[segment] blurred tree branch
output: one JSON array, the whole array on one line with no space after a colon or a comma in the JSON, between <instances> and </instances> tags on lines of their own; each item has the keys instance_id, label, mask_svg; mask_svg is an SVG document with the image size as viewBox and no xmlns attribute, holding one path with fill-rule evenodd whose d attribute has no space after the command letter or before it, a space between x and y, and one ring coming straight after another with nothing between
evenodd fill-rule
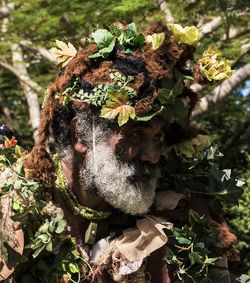
<instances>
[{"instance_id":1,"label":"blurred tree branch","mask_svg":"<svg viewBox=\"0 0 250 283\"><path fill-rule=\"evenodd\" d=\"M175 20L170 10L167 5L167 4L165 0L157 0L157 2L159 6L161 11L164 13L165 17L167 23L174 23L175 21Z\"/></svg>"},{"instance_id":2,"label":"blurred tree branch","mask_svg":"<svg viewBox=\"0 0 250 283\"><path fill-rule=\"evenodd\" d=\"M29 108L30 121L32 126L33 132L33 136L35 139L36 135L36 132L39 125L40 115L40 108L38 100L38 93L42 91L42 88L35 82L31 79L27 71L26 62L24 62L22 50L20 45L16 43L15 43L11 45L12 56L13 66L18 74L18 76L20 83L21 87L22 87L25 94L27 103Z\"/></svg>"},{"instance_id":3,"label":"blurred tree branch","mask_svg":"<svg viewBox=\"0 0 250 283\"><path fill-rule=\"evenodd\" d=\"M9 16L12 10L13 10L18 6L14 3L7 3L7 4L1 7L0 10L0 19L2 19Z\"/></svg>"}]
</instances>

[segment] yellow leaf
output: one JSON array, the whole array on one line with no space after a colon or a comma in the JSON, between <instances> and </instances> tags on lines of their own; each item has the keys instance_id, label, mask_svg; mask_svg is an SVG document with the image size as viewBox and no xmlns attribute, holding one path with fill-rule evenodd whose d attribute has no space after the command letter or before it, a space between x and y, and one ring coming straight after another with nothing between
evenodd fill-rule
<instances>
[{"instance_id":1,"label":"yellow leaf","mask_svg":"<svg viewBox=\"0 0 250 283\"><path fill-rule=\"evenodd\" d=\"M163 32L161 33L155 33L151 35L146 36L146 42L148 43L152 43L152 49L158 49L162 44L165 38L165 33Z\"/></svg>"},{"instance_id":2,"label":"yellow leaf","mask_svg":"<svg viewBox=\"0 0 250 283\"><path fill-rule=\"evenodd\" d=\"M199 29L198 29L194 26L187 26L183 28L181 25L177 24L168 24L168 27L171 31L177 43L181 43L191 45L196 45L198 41L199 37Z\"/></svg>"},{"instance_id":3,"label":"yellow leaf","mask_svg":"<svg viewBox=\"0 0 250 283\"><path fill-rule=\"evenodd\" d=\"M203 77L210 81L219 81L231 77L233 70L231 70L231 66L230 61L224 58L219 50L214 47L209 47L203 54L202 58L198 61L199 66L201 74Z\"/></svg>"},{"instance_id":4,"label":"yellow leaf","mask_svg":"<svg viewBox=\"0 0 250 283\"><path fill-rule=\"evenodd\" d=\"M68 43L68 45L62 41L56 40L56 44L59 48L54 47L50 49L50 53L54 56L57 61L58 66L59 65L62 65L62 67L65 67L74 56L76 55L77 51L74 46L70 43Z\"/></svg>"},{"instance_id":5,"label":"yellow leaf","mask_svg":"<svg viewBox=\"0 0 250 283\"><path fill-rule=\"evenodd\" d=\"M126 123L130 119L128 118L134 119L135 117L135 110L132 106L128 104L129 100L129 98L127 94L115 93L117 94L114 94L110 95L110 100L108 100L106 104L103 107L100 114L100 117L113 120L114 119L118 116L118 122L119 126L121 126Z\"/></svg>"}]
</instances>

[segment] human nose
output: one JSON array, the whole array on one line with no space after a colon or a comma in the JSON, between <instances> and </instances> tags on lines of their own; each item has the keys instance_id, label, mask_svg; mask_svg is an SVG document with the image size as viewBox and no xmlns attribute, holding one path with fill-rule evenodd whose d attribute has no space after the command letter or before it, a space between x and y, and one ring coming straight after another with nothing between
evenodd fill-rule
<instances>
[{"instance_id":1,"label":"human nose","mask_svg":"<svg viewBox=\"0 0 250 283\"><path fill-rule=\"evenodd\" d=\"M161 152L159 147L155 145L153 141L147 141L142 144L142 146L140 154L140 159L143 161L150 162L148 163L154 164L158 163L160 159L161 153Z\"/></svg>"}]
</instances>

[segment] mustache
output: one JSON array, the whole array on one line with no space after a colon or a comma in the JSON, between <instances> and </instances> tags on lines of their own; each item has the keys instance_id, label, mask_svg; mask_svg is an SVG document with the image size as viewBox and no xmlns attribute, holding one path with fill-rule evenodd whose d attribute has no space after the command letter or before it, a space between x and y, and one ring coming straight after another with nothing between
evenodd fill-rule
<instances>
[{"instance_id":1,"label":"mustache","mask_svg":"<svg viewBox=\"0 0 250 283\"><path fill-rule=\"evenodd\" d=\"M159 177L160 169L159 171L159 166L147 164L143 162L138 161L128 164L134 168L134 170L133 175L127 177L128 181L133 182L141 182L139 181L145 182L152 178Z\"/></svg>"}]
</instances>

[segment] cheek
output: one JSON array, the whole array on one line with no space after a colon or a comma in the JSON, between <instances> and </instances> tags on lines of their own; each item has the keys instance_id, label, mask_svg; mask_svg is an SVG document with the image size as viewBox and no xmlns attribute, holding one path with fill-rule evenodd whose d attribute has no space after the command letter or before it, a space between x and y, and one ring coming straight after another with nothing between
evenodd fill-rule
<instances>
[{"instance_id":1,"label":"cheek","mask_svg":"<svg viewBox=\"0 0 250 283\"><path fill-rule=\"evenodd\" d=\"M117 146L122 138L123 137L119 134L116 134L112 136L107 140L107 144L114 150L116 150Z\"/></svg>"}]
</instances>

